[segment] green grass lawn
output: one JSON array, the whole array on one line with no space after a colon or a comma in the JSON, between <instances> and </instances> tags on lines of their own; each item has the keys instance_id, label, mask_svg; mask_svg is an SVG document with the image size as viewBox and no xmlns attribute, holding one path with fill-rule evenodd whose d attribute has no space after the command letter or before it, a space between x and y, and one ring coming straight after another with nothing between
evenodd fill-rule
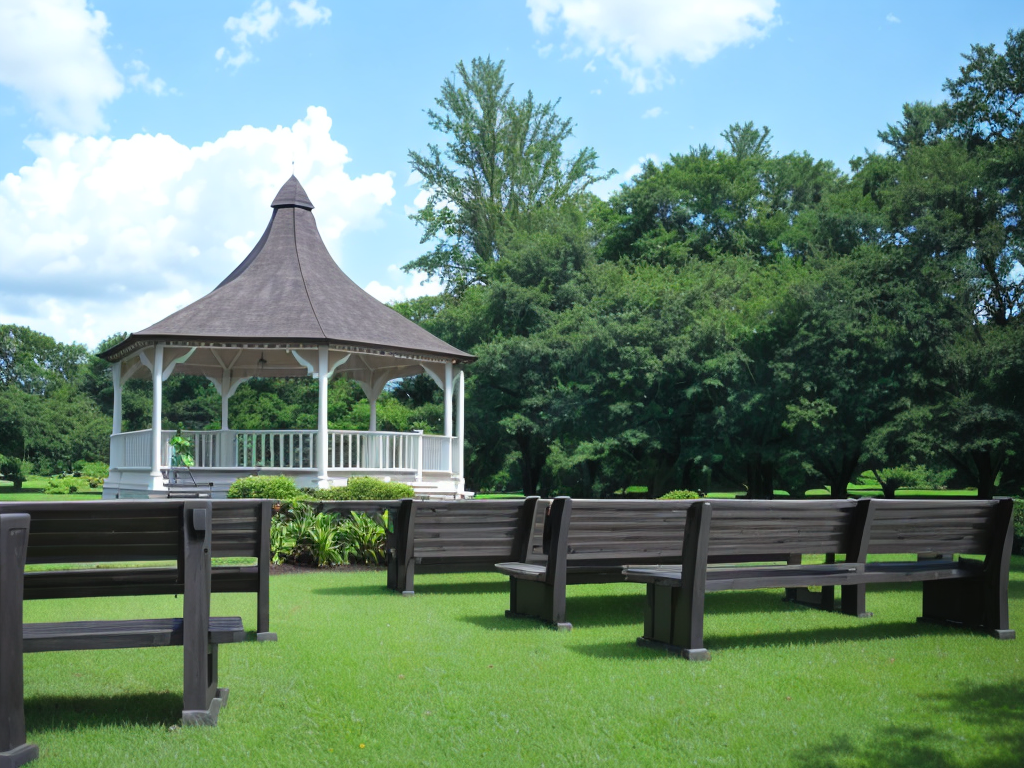
<instances>
[{"instance_id":1,"label":"green grass lawn","mask_svg":"<svg viewBox=\"0 0 1024 768\"><path fill-rule=\"evenodd\" d=\"M408 599L385 591L382 570L272 576L271 629L279 633L279 643L222 646L220 683L232 690L217 728L179 728L182 682L181 648L32 654L24 658L28 736L41 748L40 766L239 766L793 766L797 768L872 766L1007 768L1024 764L1024 641L999 641L981 634L914 623L920 609L920 585L868 588L869 620L783 605L780 591L717 593L707 597L706 643L713 656L709 662L689 662L635 646L642 629L643 586L622 584L568 587L568 615L575 631L560 634L530 621L506 619L507 581L494 573L417 576L417 595ZM26 621L180 616L180 598L154 597L26 602ZM255 626L254 595L213 595L215 613L242 616L249 630ZM1024 631L1024 558L1014 558L1011 580L1011 626Z\"/></svg>"},{"instance_id":2,"label":"green grass lawn","mask_svg":"<svg viewBox=\"0 0 1024 768\"><path fill-rule=\"evenodd\" d=\"M49 478L29 475L20 491L15 492L11 481L0 481L0 501L46 501L102 499L102 488L90 489L83 480L82 484L85 489L73 494L45 494L44 490L48 484Z\"/></svg>"}]
</instances>

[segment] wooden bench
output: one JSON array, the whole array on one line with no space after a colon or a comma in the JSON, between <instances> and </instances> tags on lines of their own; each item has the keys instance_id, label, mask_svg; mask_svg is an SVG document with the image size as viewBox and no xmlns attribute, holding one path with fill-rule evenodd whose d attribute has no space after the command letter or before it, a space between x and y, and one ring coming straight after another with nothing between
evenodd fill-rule
<instances>
[{"instance_id":1,"label":"wooden bench","mask_svg":"<svg viewBox=\"0 0 1024 768\"><path fill-rule=\"evenodd\" d=\"M679 545L691 500L576 500L559 496L550 505L548 514L537 517L530 537L522 542L516 561L497 563L497 570L510 576L510 607L505 616L534 618L569 631L573 626L565 620L567 584L615 583L623 580L622 569L626 564L646 564L652 566L678 566L682 561ZM721 562L744 562L753 559L740 553L715 558ZM774 550L754 559L770 561L787 559L788 555Z\"/></svg>"},{"instance_id":2,"label":"wooden bench","mask_svg":"<svg viewBox=\"0 0 1024 768\"><path fill-rule=\"evenodd\" d=\"M277 640L277 634L269 631L270 524L273 500L213 500L212 556L217 558L234 557L256 557L257 565L218 565L212 568L212 591L219 593L255 593L257 597L257 641ZM176 561L175 566L146 566L76 570L31 571L25 575L25 599L90 596L131 596L165 594L182 594L184 577L182 553L181 549L169 559ZM184 500L179 500L19 502L0 502L0 512L25 512L32 516L34 531L73 529L90 536L103 538L110 515L120 509L139 518L133 525L140 534L146 531L147 510L152 510L156 522L166 510L180 509ZM126 549L111 550L111 562L157 561L141 539L139 545ZM72 557L58 561L37 561L30 544L29 562L79 563Z\"/></svg>"},{"instance_id":3,"label":"wooden bench","mask_svg":"<svg viewBox=\"0 0 1024 768\"><path fill-rule=\"evenodd\" d=\"M0 538L13 540L16 546L2 548L0 571L0 716L0 741L0 759L16 766L35 756L35 750L24 744L23 679L22 654L36 652L166 646L182 646L184 672L182 722L188 725L215 725L229 692L218 684L219 644L244 641L245 634L240 617L210 617L212 528L213 524L211 502L198 500L185 502L124 502L107 505L102 528L94 522L100 518L97 511L85 527L77 519L34 521L25 513L0 513ZM102 562L145 558L166 559L180 557L182 568L183 618L21 624L25 563ZM52 597L90 597L88 588L81 595L65 591Z\"/></svg>"},{"instance_id":4,"label":"wooden bench","mask_svg":"<svg viewBox=\"0 0 1024 768\"><path fill-rule=\"evenodd\" d=\"M681 544L682 564L673 572L636 566L623 569L626 580L648 584L643 636L637 640L640 645L664 649L690 659L708 659L703 636L704 594L720 590L841 586L841 610L850 615L865 616L865 587L871 583L923 582L922 621L951 622L984 629L1000 639L1013 639L1016 633L1008 627L1008 579L1012 530L1012 501L868 500L840 502L794 501L754 502L719 500L696 502L689 508ZM742 551L765 552L780 547L796 553L843 555L841 562L779 566L709 567L710 558ZM868 554L928 553L913 561L867 562ZM983 555L985 560L951 558L955 555Z\"/></svg>"},{"instance_id":5,"label":"wooden bench","mask_svg":"<svg viewBox=\"0 0 1024 768\"><path fill-rule=\"evenodd\" d=\"M387 587L406 595L414 594L414 573L442 573L484 571L513 556L522 549L524 541L529 541L538 504L538 496L523 499L491 500L425 501L403 500L394 516L387 537L388 568Z\"/></svg>"}]
</instances>

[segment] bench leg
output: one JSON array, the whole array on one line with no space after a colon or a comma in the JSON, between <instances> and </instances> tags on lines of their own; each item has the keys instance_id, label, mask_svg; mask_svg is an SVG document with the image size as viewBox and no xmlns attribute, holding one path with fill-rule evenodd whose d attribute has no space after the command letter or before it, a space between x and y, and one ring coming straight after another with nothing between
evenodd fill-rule
<instances>
[{"instance_id":1,"label":"bench leg","mask_svg":"<svg viewBox=\"0 0 1024 768\"><path fill-rule=\"evenodd\" d=\"M922 586L922 616L917 620L922 622L949 623L981 628L998 639L1015 639L1015 631L1009 628L1007 605L992 605L992 596L986 595L985 580L980 574L977 578L963 579L948 579L924 582Z\"/></svg>"},{"instance_id":2,"label":"bench leg","mask_svg":"<svg viewBox=\"0 0 1024 768\"><path fill-rule=\"evenodd\" d=\"M645 607L644 635L636 640L639 646L663 650L690 660L709 660L710 654L704 646L703 629L704 596L702 591L696 599L692 590L653 584L648 584Z\"/></svg>"},{"instance_id":3,"label":"bench leg","mask_svg":"<svg viewBox=\"0 0 1024 768\"><path fill-rule=\"evenodd\" d=\"M533 618L552 625L560 631L568 631L572 629L572 624L565 621L565 593L563 588L560 595L555 587L544 582L521 580L510 575L510 608L505 615L510 618Z\"/></svg>"},{"instance_id":4,"label":"bench leg","mask_svg":"<svg viewBox=\"0 0 1024 768\"><path fill-rule=\"evenodd\" d=\"M834 586L822 586L820 592L811 592L807 587L786 588L784 601L807 607L833 612L836 608ZM802 565L802 555L796 554L789 557L787 564L792 565ZM825 562L829 564L835 563L835 554L826 554Z\"/></svg>"},{"instance_id":5,"label":"bench leg","mask_svg":"<svg viewBox=\"0 0 1024 768\"><path fill-rule=\"evenodd\" d=\"M399 592L404 596L414 596L414 560L411 560L407 563L400 562L398 554L390 558L388 562L387 581L387 587L392 590Z\"/></svg>"},{"instance_id":6,"label":"bench leg","mask_svg":"<svg viewBox=\"0 0 1024 768\"><path fill-rule=\"evenodd\" d=\"M31 761L38 759L39 755L38 745L25 743L6 751L0 752L0 768L17 768Z\"/></svg>"},{"instance_id":7,"label":"bench leg","mask_svg":"<svg viewBox=\"0 0 1024 768\"><path fill-rule=\"evenodd\" d=\"M862 584L855 584L841 586L841 611L845 614L861 618L870 618L874 613L866 611L866 585Z\"/></svg>"},{"instance_id":8,"label":"bench leg","mask_svg":"<svg viewBox=\"0 0 1024 768\"><path fill-rule=\"evenodd\" d=\"M229 689L218 687L218 644L209 644L206 661L205 685L203 681L193 681L191 685L187 675L182 719L183 725L197 725L216 726L220 709L226 705Z\"/></svg>"}]
</instances>

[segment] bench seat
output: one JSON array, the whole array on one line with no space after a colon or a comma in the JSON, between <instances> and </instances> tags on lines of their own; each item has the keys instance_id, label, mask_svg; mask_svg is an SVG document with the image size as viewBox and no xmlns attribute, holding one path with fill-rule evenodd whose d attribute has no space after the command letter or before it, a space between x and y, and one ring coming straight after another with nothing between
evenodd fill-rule
<instances>
[{"instance_id":1,"label":"bench seat","mask_svg":"<svg viewBox=\"0 0 1024 768\"><path fill-rule=\"evenodd\" d=\"M968 578L981 573L981 563L973 560L923 560L914 562L812 564L792 565L727 567L710 565L706 572L705 593L738 589L785 588L820 586L840 586L844 584L861 584ZM629 566L623 570L625 581L649 583L672 587L681 585L681 566L666 566L655 568Z\"/></svg>"},{"instance_id":2,"label":"bench seat","mask_svg":"<svg viewBox=\"0 0 1024 768\"><path fill-rule=\"evenodd\" d=\"M105 621L88 621L23 624L23 653L76 650L111 649L171 646L184 646L184 623L182 618ZM210 617L208 638L211 644L245 642L246 634L240 617Z\"/></svg>"},{"instance_id":3,"label":"bench seat","mask_svg":"<svg viewBox=\"0 0 1024 768\"><path fill-rule=\"evenodd\" d=\"M823 587L823 592L841 586L841 612L858 617L871 616L865 609L866 584L922 582L922 621L948 623L980 628L1000 639L1014 639L1015 633L1008 625L1008 571L1012 538L1012 500L887 500L865 499L831 510L820 510L814 502L774 501L762 517L754 517L752 507L730 499L695 502L688 510L681 550L682 566L672 569L652 569L638 564L623 569L625 580L647 584L644 633L636 642L645 647L661 648L689 659L709 659L703 633L705 594L722 590ZM770 548L793 541L799 554L826 554L827 563L772 566L716 567L708 564L711 556L740 549ZM912 561L867 562L867 555L896 555L922 552ZM827 541L812 532L832 514L835 534Z\"/></svg>"}]
</instances>

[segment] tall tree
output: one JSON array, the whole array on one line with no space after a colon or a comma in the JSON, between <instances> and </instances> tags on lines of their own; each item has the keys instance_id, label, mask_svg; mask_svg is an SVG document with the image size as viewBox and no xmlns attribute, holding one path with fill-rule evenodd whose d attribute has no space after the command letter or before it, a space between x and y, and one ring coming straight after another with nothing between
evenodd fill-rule
<instances>
[{"instance_id":1,"label":"tall tree","mask_svg":"<svg viewBox=\"0 0 1024 768\"><path fill-rule=\"evenodd\" d=\"M433 250L404 266L407 271L418 270L440 278L449 292L460 296L469 285L484 285L494 279L504 246L510 236L528 225L532 214L539 209L559 205L582 192L595 181L608 177L596 174L597 154L588 146L573 157L563 158L563 144L572 134L573 122L556 114L557 102L537 103L530 91L521 101L511 96L512 84L506 84L504 62L475 58L468 67L461 61L452 76L444 80L435 108L427 111L429 125L447 138L444 147L429 143L426 153L409 151L411 167L423 177L422 186L430 193L426 205L410 217L424 228L421 243L434 242Z\"/></svg>"}]
</instances>

